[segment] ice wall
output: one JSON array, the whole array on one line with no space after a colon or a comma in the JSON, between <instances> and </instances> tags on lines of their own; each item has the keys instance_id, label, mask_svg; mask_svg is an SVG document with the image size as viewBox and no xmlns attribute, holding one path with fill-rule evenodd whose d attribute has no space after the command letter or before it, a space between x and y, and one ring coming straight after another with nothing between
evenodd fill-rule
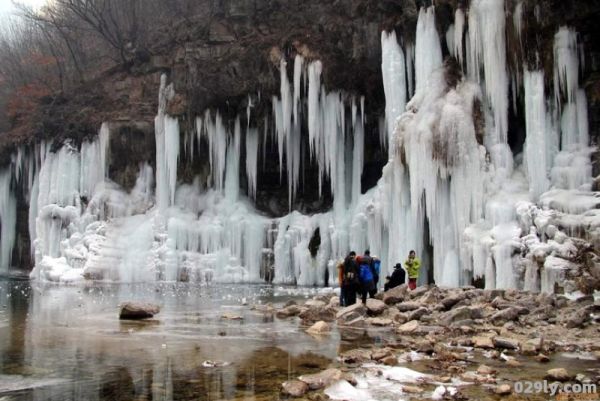
<instances>
[{"instance_id":1,"label":"ice wall","mask_svg":"<svg viewBox=\"0 0 600 401\"><path fill-rule=\"evenodd\" d=\"M229 282L257 282L271 278L277 283L308 285L333 285L336 281L335 263L350 250L361 252L367 248L382 259L383 276L413 248L423 259L422 284L431 276L438 285L461 286L482 278L486 288L522 288L534 291L550 291L567 281L582 241L600 241L600 223L596 193L592 193L587 100L581 87L577 35L571 27L560 27L555 35L553 72L516 65L511 72L514 112L524 119L526 134L524 152L514 156L508 144L508 80L505 1L501 0L473 0L467 10L458 9L444 38L459 67L443 62L434 6L420 9L414 44L389 32L382 32L382 79L386 102L379 133L366 130L369 100L355 93L325 89L322 62L295 55L279 60L279 92L268 99L249 94L247 108L236 115L210 109L197 116L195 131L180 133L179 120L167 114L167 105L175 90L162 76L155 122L156 172L147 164L141 165L134 190L126 192L108 177L110 124L102 124L98 139L80 144L64 143L54 153L43 143L29 152L17 151L10 168L0 172L1 263L8 267L14 243L15 187L25 187L25 198L30 199L29 228L37 262L31 277L64 282L86 278L126 281L181 280ZM289 214L276 218L265 217L253 207L268 143L276 147L281 179L287 181ZM378 135L390 158L376 187L362 193L361 180L368 135ZM332 210L309 216L292 210L300 189L307 184L329 189L333 197ZM182 162L207 159L209 171L200 171L191 183L178 182L177 171ZM524 2L517 2L511 22L520 42ZM318 168L317 182L303 182L302 170L309 165ZM254 115L255 102L270 103L264 116ZM240 176L247 179L247 194L240 190ZM553 88L544 87L544 76L553 78ZM264 119L264 128L259 130L257 119Z\"/></svg>"}]
</instances>

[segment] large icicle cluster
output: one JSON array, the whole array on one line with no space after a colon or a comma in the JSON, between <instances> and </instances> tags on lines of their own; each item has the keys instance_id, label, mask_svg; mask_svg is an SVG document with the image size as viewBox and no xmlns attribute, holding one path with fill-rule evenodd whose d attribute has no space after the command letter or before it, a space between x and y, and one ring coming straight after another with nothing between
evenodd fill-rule
<instances>
[{"instance_id":1,"label":"large icicle cluster","mask_svg":"<svg viewBox=\"0 0 600 401\"><path fill-rule=\"evenodd\" d=\"M108 177L110 124L102 125L98 139L75 146L66 142L54 153L43 142L28 152L19 150L10 166L0 172L1 267L9 266L15 241L16 205L15 188L20 185L30 203L29 224L36 264L31 276L45 280L70 281L85 277L124 281L181 280L233 282L256 282L267 279L303 285L333 285L336 281L335 263L351 249L361 252L368 248L382 259L383 276L413 248L423 259L422 283L432 277L438 285L461 286L483 278L486 288L515 288L551 292L560 284L569 290L568 271L577 268L574 259L586 241L600 242L600 216L597 193L591 192L591 169L586 96L580 85L580 62L576 31L560 26L554 38L553 88L544 87L544 70L507 68L506 29L513 29L520 45L524 2L517 3L507 27L504 0L473 0L468 10L458 9L444 39L459 65L442 64L442 49L433 7L420 9L414 44L391 32L381 32L382 74L386 103L384 116L380 116L380 140L391 156L376 187L362 194L361 181L365 149L365 98L338 91L327 91L322 80L323 64L318 60L309 60L300 55L279 61L280 93L269 100L273 108L264 117L264 131L257 128L254 104L260 97L249 96L247 111L229 119L217 110L207 110L196 118L195 131L181 133L178 120L166 112L175 90L162 76L155 124L156 172L147 164L141 165L135 187L127 193ZM277 148L281 180L287 179L290 213L279 218L267 218L256 211L252 202L258 197L260 160L265 158L267 142ZM309 216L291 210L300 188L317 184L321 194L327 184L334 204L330 211ZM514 112L524 114L526 136L523 154L513 155L508 143L509 83L512 88ZM178 181L178 166L198 158L206 160L210 171L200 171L191 184ZM305 183L302 170L311 165L319 168L318 182ZM240 192L240 173L247 178L247 193ZM524 109L516 107L521 96Z\"/></svg>"}]
</instances>

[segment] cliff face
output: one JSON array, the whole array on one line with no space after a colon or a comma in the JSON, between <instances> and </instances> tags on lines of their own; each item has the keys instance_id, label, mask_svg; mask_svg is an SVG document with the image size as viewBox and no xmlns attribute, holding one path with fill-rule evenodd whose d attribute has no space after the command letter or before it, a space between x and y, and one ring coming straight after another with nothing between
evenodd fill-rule
<instances>
[{"instance_id":1,"label":"cliff face","mask_svg":"<svg viewBox=\"0 0 600 401\"><path fill-rule=\"evenodd\" d=\"M204 1L204 11L168 26L157 27L153 46L143 51L136 51L132 63L113 68L75 91L46 99L25 123L0 138L2 163L6 164L19 143L31 144L44 139L53 139L57 145L68 138L77 145L87 138L95 137L102 122L111 121L110 154L108 160L108 176L126 189L133 188L140 163L147 162L156 168L156 151L153 122L158 106L157 92L162 74L166 73L177 94L167 104L167 113L179 119L182 135L195 131L195 118L208 109L219 110L227 124L233 126L236 115L244 115L247 107L253 108L251 120L242 122L263 131L266 120L273 122L271 97L280 93L280 59L287 59L287 77L293 77L293 59L298 53L308 60L320 60L323 66L322 83L329 90L342 90L350 96L365 96L365 160L362 178L362 193L374 186L388 157L379 140L382 118L385 114L385 100L381 70L381 32L395 30L405 46L414 42L419 7L431 5L429 1L411 0L387 1L352 0L320 1L233 0L227 1ZM509 70L518 70L524 64L545 70L546 88L552 88L554 36L561 25L572 26L577 30L584 60L580 80L587 93L591 142L598 145L600 135L600 44L594 39L600 35L597 19L600 14L600 5L596 2L567 2L556 0L523 0L522 37L518 38L513 27L513 13L518 2L507 0L505 4ZM282 216L289 211L286 174L281 175L276 143L269 141L259 161L256 207L269 216ZM331 191L326 188L321 195L315 183L319 174L318 168L313 162L301 167L306 178L302 181L292 208L307 213L329 210L333 201ZM444 58L450 54L445 36L454 19L455 9L468 7L468 2L454 0L435 1L436 25ZM510 107L508 141L515 155L523 150L525 124L522 90L517 101L518 114ZM195 175L207 175L209 158L186 159L183 150L177 176L180 182L191 183ZM15 248L21 265L29 265L27 224L23 223L28 206L23 196L18 202L17 230L22 246ZM247 188L246 174L240 169L240 187ZM303 160L310 160L309 148L302 148ZM307 136L307 126L302 126L302 135ZM594 176L600 173L596 162Z\"/></svg>"}]
</instances>

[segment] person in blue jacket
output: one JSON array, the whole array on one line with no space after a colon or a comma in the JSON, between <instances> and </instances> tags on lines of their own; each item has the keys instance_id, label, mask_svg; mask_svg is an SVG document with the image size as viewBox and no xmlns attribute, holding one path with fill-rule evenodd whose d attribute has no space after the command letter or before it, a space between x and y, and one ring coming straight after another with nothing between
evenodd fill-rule
<instances>
[{"instance_id":1,"label":"person in blue jacket","mask_svg":"<svg viewBox=\"0 0 600 401\"><path fill-rule=\"evenodd\" d=\"M368 258L362 257L357 257L359 266L359 274L360 288L362 300L363 304L366 304L367 294L368 294L372 297L374 297L376 290L374 279L372 259L369 256Z\"/></svg>"}]
</instances>

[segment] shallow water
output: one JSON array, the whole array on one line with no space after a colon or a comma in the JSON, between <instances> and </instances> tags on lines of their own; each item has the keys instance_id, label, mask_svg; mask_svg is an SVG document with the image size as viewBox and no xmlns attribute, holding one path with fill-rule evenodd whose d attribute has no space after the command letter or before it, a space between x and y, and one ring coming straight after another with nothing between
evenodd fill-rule
<instances>
[{"instance_id":1,"label":"shallow water","mask_svg":"<svg viewBox=\"0 0 600 401\"><path fill-rule=\"evenodd\" d=\"M141 284L137 285L99 284L76 286L43 285L35 282L0 279L0 401L25 400L273 400L284 398L279 392L282 381L307 373L313 373L337 365L336 355L351 348L397 341L388 329L334 331L329 335L317 338L306 334L294 319L281 320L252 309L250 305L281 305L291 299L301 300L325 290L275 287L264 285L238 285L200 286L184 283ZM503 360L487 360L482 352L473 352L467 362L454 364L473 371L482 362L498 370L501 381L511 384L518 380L542 379L548 368L565 367L573 373L582 373L597 366L597 360L578 360L576 355L554 355L550 364L537 364L530 358L516 356L524 365L507 370ZM370 385L369 391L373 398L384 400L402 400L400 384L382 380L376 369L357 370L359 380ZM118 320L118 304L127 300L149 301L161 305L161 312L152 320L140 322ZM426 359L401 364L408 368L438 376L447 376L446 367L434 360ZM490 386L468 385L460 389L470 399L500 399L490 392ZM424 385L425 392L418 397L428 400L437 385ZM242 316L241 320L222 319L224 313ZM542 394L518 399L550 399Z\"/></svg>"},{"instance_id":2,"label":"shallow water","mask_svg":"<svg viewBox=\"0 0 600 401\"><path fill-rule=\"evenodd\" d=\"M300 291L248 285L203 287L189 284L151 284L129 285L103 284L70 287L6 280L0 282L0 400L159 400L258 398L277 399L281 381L300 374L318 371L328 366L337 354L340 337L336 333L325 339L316 339L304 333L295 322L275 319L242 305L244 301L249 304L282 303L303 293L316 292L311 290ZM127 322L118 320L118 304L126 300L140 300L158 303L163 308L153 321ZM223 320L222 313L240 314L244 320ZM227 366L207 367L206 361L224 362Z\"/></svg>"}]
</instances>

